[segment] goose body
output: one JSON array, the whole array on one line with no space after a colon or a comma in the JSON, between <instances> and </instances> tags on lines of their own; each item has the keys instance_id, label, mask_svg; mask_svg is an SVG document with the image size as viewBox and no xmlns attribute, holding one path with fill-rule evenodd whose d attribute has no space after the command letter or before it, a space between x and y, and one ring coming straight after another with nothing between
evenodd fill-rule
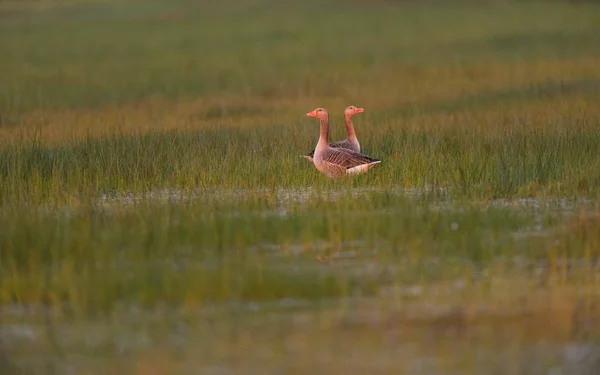
<instances>
[{"instance_id":1,"label":"goose body","mask_svg":"<svg viewBox=\"0 0 600 375\"><path fill-rule=\"evenodd\" d=\"M372 158L359 152L339 147L333 147L328 143L329 127L329 114L324 108L318 108L306 114L307 116L319 118L320 122L320 137L314 152L312 160L317 170L331 178L335 178L347 175L354 175L366 172L375 165L381 162L379 159Z\"/></svg>"},{"instance_id":2,"label":"goose body","mask_svg":"<svg viewBox=\"0 0 600 375\"><path fill-rule=\"evenodd\" d=\"M360 144L356 136L352 120L352 116L358 113L364 112L363 108L352 106L347 106L344 111L344 121L346 129L347 134L347 138L345 140L328 143L330 147L337 148L341 148L351 150L357 152L361 152ZM309 154L303 155L306 159L312 162L314 157L315 149L313 149Z\"/></svg>"}]
</instances>

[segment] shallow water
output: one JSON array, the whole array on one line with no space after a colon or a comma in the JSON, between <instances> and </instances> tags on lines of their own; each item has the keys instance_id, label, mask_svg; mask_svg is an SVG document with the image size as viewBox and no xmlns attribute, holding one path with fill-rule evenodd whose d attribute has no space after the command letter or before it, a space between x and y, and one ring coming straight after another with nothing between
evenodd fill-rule
<instances>
[{"instance_id":1,"label":"shallow water","mask_svg":"<svg viewBox=\"0 0 600 375\"><path fill-rule=\"evenodd\" d=\"M300 189L225 189L214 190L208 189L191 189L186 191L175 188L162 189L141 193L125 193L104 194L98 199L97 204L107 207L136 205L142 202L185 202L210 198L208 199L224 202L233 202L263 195L272 197L283 206L293 204L301 204L317 198L335 202L349 197L358 198L369 194L378 193L413 198L433 197L428 209L435 210L461 210L461 206L449 199L449 190L430 186L406 188L398 186L393 188L370 187L364 187L345 189L315 189L311 187L307 187ZM559 212L575 211L582 208L593 208L597 203L592 199L581 197L531 197L529 198L505 199L495 199L469 203L480 205L481 209L492 208L513 208L537 211L548 210Z\"/></svg>"}]
</instances>

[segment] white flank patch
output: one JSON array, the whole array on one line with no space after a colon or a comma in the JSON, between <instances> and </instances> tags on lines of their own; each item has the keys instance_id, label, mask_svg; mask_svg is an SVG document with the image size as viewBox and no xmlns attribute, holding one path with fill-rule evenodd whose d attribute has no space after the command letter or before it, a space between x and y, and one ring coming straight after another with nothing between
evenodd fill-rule
<instances>
[{"instance_id":1,"label":"white flank patch","mask_svg":"<svg viewBox=\"0 0 600 375\"><path fill-rule=\"evenodd\" d=\"M347 174L354 175L366 172L369 168L376 164L380 163L382 161L377 161L367 164L363 164L355 167L349 168L346 171Z\"/></svg>"}]
</instances>

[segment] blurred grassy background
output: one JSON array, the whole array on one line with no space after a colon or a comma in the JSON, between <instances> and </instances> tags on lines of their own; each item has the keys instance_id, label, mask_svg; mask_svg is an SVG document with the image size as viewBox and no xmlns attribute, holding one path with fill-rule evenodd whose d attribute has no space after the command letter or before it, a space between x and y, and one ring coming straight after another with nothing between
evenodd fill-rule
<instances>
[{"instance_id":1,"label":"blurred grassy background","mask_svg":"<svg viewBox=\"0 0 600 375\"><path fill-rule=\"evenodd\" d=\"M318 101L361 101L365 107L380 110L466 97L470 94L491 94L498 92L533 98L548 91L555 94L571 91L589 92L597 89L599 36L597 4L574 5L567 2L432 2L341 1L308 2L248 1L178 1L129 2L122 5L103 1L65 3L41 2L37 5L3 5L1 46L5 54L0 64L3 82L0 100L4 121L19 123L18 116L33 111L153 104L145 100L193 100L209 98L208 103L195 103L201 113L217 115L219 98L225 108L222 114L253 115L271 109L269 104L258 106L259 101L309 102ZM227 100L257 100L251 108L238 108ZM582 80L588 81L587 85L576 84ZM532 89L542 85L538 93Z\"/></svg>"}]
</instances>

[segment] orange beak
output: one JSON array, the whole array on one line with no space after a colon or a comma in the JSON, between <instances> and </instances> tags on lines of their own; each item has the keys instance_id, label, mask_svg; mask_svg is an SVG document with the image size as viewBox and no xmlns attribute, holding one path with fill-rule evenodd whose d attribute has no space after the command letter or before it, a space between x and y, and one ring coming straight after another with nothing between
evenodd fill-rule
<instances>
[{"instance_id":1,"label":"orange beak","mask_svg":"<svg viewBox=\"0 0 600 375\"><path fill-rule=\"evenodd\" d=\"M312 111L307 113L306 116L312 117L316 117L316 110L314 110Z\"/></svg>"},{"instance_id":2,"label":"orange beak","mask_svg":"<svg viewBox=\"0 0 600 375\"><path fill-rule=\"evenodd\" d=\"M360 113L364 112L364 108L357 107L355 110L355 113Z\"/></svg>"}]
</instances>

